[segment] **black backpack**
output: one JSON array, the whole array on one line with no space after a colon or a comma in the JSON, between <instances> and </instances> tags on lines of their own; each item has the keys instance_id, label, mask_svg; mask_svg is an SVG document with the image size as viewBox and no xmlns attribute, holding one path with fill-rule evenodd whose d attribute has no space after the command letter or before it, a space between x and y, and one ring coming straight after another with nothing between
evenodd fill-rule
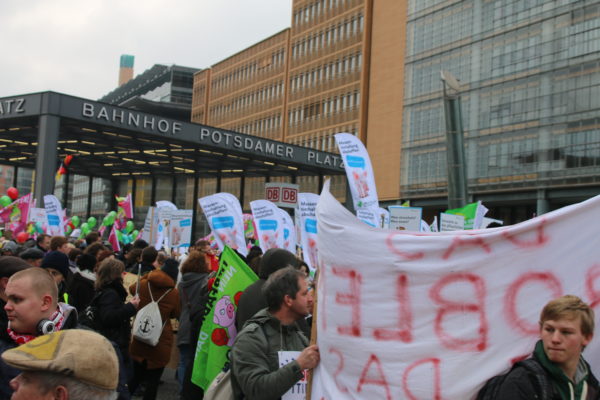
<instances>
[{"instance_id":1,"label":"black backpack","mask_svg":"<svg viewBox=\"0 0 600 400\"><path fill-rule=\"evenodd\" d=\"M487 381L477 394L476 400L494 400L498 398L498 394L502 385L510 373L517 367L522 367L526 369L530 379L538 395L535 399L544 400L552 400L554 393L554 387L547 374L539 362L532 358L531 358L515 363L512 367L510 371L504 374L493 377Z\"/></svg>"},{"instance_id":2,"label":"black backpack","mask_svg":"<svg viewBox=\"0 0 600 400\"><path fill-rule=\"evenodd\" d=\"M87 307L78 316L79 324L89 328L95 331L99 331L100 327L97 322L98 314L98 307L96 303L98 299L102 293L102 291L98 291L94 296Z\"/></svg>"}]
</instances>

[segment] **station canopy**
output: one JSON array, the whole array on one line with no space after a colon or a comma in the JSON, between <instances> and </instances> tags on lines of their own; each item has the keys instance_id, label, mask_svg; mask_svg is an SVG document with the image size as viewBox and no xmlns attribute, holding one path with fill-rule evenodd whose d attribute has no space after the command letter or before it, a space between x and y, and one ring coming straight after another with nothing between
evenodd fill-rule
<instances>
[{"instance_id":1,"label":"station canopy","mask_svg":"<svg viewBox=\"0 0 600 400\"><path fill-rule=\"evenodd\" d=\"M37 181L51 179L52 185L58 164L68 153L75 156L69 168L70 173L105 178L113 180L148 175L189 175L197 178L322 176L344 174L342 160L339 155L204 125L187 122L54 92L44 92L0 98L0 164L36 169L36 191L51 192L51 184Z\"/></svg>"}]
</instances>

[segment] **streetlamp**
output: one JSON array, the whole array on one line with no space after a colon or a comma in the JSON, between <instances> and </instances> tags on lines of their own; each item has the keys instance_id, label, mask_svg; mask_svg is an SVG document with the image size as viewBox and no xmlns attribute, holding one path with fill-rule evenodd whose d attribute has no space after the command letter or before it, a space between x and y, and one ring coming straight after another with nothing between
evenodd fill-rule
<instances>
[{"instance_id":1,"label":"streetlamp","mask_svg":"<svg viewBox=\"0 0 600 400\"><path fill-rule=\"evenodd\" d=\"M461 87L458 81L450 72L441 70L441 79L443 83L443 91L444 111L446 127L447 149L448 196L448 208L451 209L463 207L467 204L468 191L466 173L466 166L464 150L464 138L460 92Z\"/></svg>"}]
</instances>

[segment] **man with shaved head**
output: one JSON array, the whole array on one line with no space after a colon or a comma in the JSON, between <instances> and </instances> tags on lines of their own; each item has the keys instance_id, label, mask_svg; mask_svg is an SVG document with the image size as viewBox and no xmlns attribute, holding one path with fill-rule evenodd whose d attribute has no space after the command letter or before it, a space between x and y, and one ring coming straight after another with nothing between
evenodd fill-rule
<instances>
[{"instance_id":1,"label":"man with shaved head","mask_svg":"<svg viewBox=\"0 0 600 400\"><path fill-rule=\"evenodd\" d=\"M29 268L15 273L9 278L5 288L6 304L4 308L8 317L8 339L0 337L0 353L4 351L26 343L42 335L60 330L76 328L77 322L77 314L73 307L63 303L58 303L58 289L54 279L46 270L39 268ZM9 398L12 392L9 382L13 378L18 375L19 371L0 361L0 399Z\"/></svg>"}]
</instances>

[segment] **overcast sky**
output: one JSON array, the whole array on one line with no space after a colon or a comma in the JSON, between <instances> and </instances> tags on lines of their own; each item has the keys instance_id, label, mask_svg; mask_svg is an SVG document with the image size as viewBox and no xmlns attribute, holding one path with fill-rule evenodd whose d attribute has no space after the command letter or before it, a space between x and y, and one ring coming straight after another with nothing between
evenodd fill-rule
<instances>
[{"instance_id":1,"label":"overcast sky","mask_svg":"<svg viewBox=\"0 0 600 400\"><path fill-rule=\"evenodd\" d=\"M0 0L0 97L50 90L95 100L117 87L120 54L135 55L134 76L141 73L155 64L176 64L189 67L206 68L290 26L292 0L42 0Z\"/></svg>"}]
</instances>

